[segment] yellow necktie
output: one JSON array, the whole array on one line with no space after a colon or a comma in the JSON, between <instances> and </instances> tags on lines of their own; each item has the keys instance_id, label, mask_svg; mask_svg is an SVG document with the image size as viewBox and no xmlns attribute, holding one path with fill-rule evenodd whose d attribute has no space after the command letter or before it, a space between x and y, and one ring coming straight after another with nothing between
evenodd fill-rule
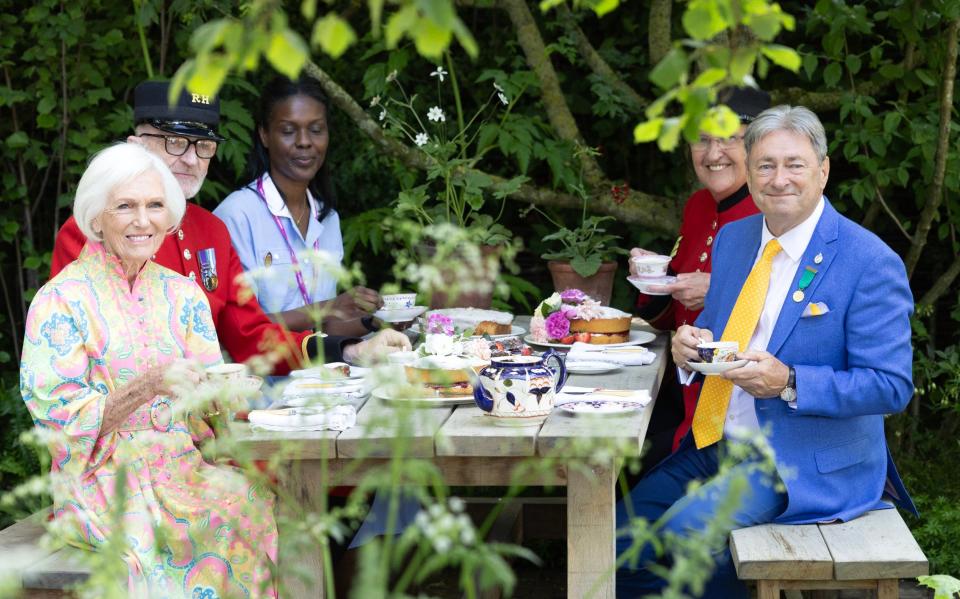
<instances>
[{"instance_id":1,"label":"yellow necktie","mask_svg":"<svg viewBox=\"0 0 960 599\"><path fill-rule=\"evenodd\" d=\"M768 289L773 260L782 248L775 238L767 243L759 261L754 265L743 286L721 337L722 341L737 341L740 351L746 351L760 317ZM702 388L692 424L692 428L697 448L711 446L722 438L726 413L733 388L733 383L718 376L708 377Z\"/></svg>"}]
</instances>

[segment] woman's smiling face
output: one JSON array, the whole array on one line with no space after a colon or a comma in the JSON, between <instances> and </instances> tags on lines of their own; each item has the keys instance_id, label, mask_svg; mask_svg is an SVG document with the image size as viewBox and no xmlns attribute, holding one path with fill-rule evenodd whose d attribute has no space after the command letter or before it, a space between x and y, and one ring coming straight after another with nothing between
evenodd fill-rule
<instances>
[{"instance_id":1,"label":"woman's smiling face","mask_svg":"<svg viewBox=\"0 0 960 599\"><path fill-rule=\"evenodd\" d=\"M309 184L322 166L324 161L329 141L326 107L314 98L300 93L286 98L278 102L273 106L266 126L259 129L260 138L269 155L271 177L275 179L283 179L302 184Z\"/></svg>"},{"instance_id":2,"label":"woman's smiling face","mask_svg":"<svg viewBox=\"0 0 960 599\"><path fill-rule=\"evenodd\" d=\"M116 187L111 191L104 210L94 221L94 230L99 229L105 248L119 259L128 275L135 274L157 252L171 224L165 197L163 181L156 171L148 171Z\"/></svg>"}]
</instances>

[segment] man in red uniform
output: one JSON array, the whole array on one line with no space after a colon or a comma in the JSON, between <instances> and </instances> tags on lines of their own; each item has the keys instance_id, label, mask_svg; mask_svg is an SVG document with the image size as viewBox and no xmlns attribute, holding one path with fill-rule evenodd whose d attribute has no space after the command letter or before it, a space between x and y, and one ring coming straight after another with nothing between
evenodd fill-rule
<instances>
[{"instance_id":1,"label":"man in red uniform","mask_svg":"<svg viewBox=\"0 0 960 599\"><path fill-rule=\"evenodd\" d=\"M685 205L680 234L667 274L678 277L675 283L651 289L663 295L640 294L637 304L638 314L659 330L675 330L685 324L692 324L700 313L710 280L712 245L717 233L725 224L757 213L758 209L747 189L746 156L742 138L747 124L770 105L768 93L752 88L729 88L719 93L719 102L728 106L738 115L742 125L735 135L724 139L703 135L690 148L693 165L699 181L705 187L692 194ZM644 462L645 466L656 464L674 449L690 427L700 387L699 383L683 387L677 383L675 369L668 367L668 374L661 386L648 434L651 444ZM632 248L631 256L655 253L639 248ZM636 274L631 263L631 276Z\"/></svg>"},{"instance_id":2,"label":"man in red uniform","mask_svg":"<svg viewBox=\"0 0 960 599\"><path fill-rule=\"evenodd\" d=\"M245 362L255 356L264 355L274 367L274 374L281 375L302 364L305 356L317 357L321 349L327 361L345 359L349 361L365 354L411 348L405 335L389 330L383 331L369 341L338 337L326 337L321 345L317 343L318 336L309 331L293 333L268 318L252 293L239 276L244 272L224 224L210 212L194 203L188 201L186 212L179 228L165 239L155 256L157 263L192 279L206 291L220 342L234 361ZM162 158L175 176L188 199L195 197L200 190L218 143L225 140L216 133L219 122L219 99L183 91L174 107L167 102L168 82L143 82L136 87L134 103L135 134L126 141L142 144ZM55 240L51 270L51 278L78 256L86 241L72 215L61 228Z\"/></svg>"}]
</instances>

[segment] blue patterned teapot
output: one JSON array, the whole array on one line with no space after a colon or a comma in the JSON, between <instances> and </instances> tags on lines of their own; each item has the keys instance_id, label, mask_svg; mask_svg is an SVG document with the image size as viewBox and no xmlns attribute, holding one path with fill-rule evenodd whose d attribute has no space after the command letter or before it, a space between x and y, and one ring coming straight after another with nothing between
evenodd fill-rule
<instances>
[{"instance_id":1,"label":"blue patterned teapot","mask_svg":"<svg viewBox=\"0 0 960 599\"><path fill-rule=\"evenodd\" d=\"M566 370L563 357L552 349L540 356L510 356L494 358L490 365L479 371L478 382L474 386L474 398L478 406L502 424L522 425L542 422L553 408L556 394L566 381ZM546 364L551 359L556 361L556 369L551 369Z\"/></svg>"}]
</instances>

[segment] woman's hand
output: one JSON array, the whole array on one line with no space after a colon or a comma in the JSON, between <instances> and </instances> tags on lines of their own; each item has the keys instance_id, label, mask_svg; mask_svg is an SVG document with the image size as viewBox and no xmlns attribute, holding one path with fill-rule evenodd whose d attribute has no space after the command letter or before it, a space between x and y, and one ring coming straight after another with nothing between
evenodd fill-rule
<instances>
[{"instance_id":1,"label":"woman's hand","mask_svg":"<svg viewBox=\"0 0 960 599\"><path fill-rule=\"evenodd\" d=\"M672 297L683 304L688 309L694 311L703 309L704 303L704 299L709 287L710 279L710 273L694 272L692 273L678 273L676 282L669 285L663 285L664 289L671 293Z\"/></svg>"},{"instance_id":2,"label":"woman's hand","mask_svg":"<svg viewBox=\"0 0 960 599\"><path fill-rule=\"evenodd\" d=\"M375 312L383 305L382 299L377 291L360 286L356 286L333 299L331 304L332 316L345 320L362 317Z\"/></svg>"},{"instance_id":3,"label":"woman's hand","mask_svg":"<svg viewBox=\"0 0 960 599\"><path fill-rule=\"evenodd\" d=\"M405 334L389 329L384 329L369 339L344 348L343 356L346 361L351 362L370 363L390 353L398 351L408 351L412 349L411 342Z\"/></svg>"}]
</instances>

